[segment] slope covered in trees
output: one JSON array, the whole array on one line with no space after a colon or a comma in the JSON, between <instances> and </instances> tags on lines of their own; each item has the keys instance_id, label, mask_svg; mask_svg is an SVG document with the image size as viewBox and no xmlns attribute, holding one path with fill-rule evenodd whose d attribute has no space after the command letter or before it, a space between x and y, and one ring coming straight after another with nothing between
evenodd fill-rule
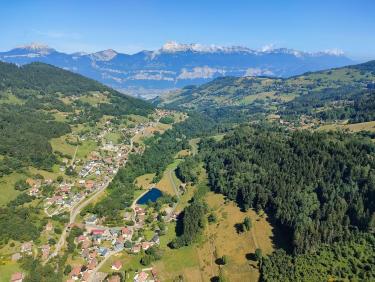
<instances>
[{"instance_id":1,"label":"slope covered in trees","mask_svg":"<svg viewBox=\"0 0 375 282\"><path fill-rule=\"evenodd\" d=\"M269 210L281 225L287 227L290 231L294 251L298 253L316 249L321 243L329 243L345 239L353 229L368 231L373 228L375 212L375 165L374 161L375 145L368 139L342 133L313 133L306 131L300 131L289 133L275 129L266 129L262 127L252 128L245 126L236 130L222 141L217 143L207 139L202 145L204 152L210 184L215 191L222 193L235 200L246 209L250 207Z\"/></svg>"},{"instance_id":2,"label":"slope covered in trees","mask_svg":"<svg viewBox=\"0 0 375 282\"><path fill-rule=\"evenodd\" d=\"M352 236L345 242L337 242L330 245L326 244L319 247L316 252L305 254L300 254L293 257L287 254L282 250L278 250L270 256L262 259L262 264L261 268L262 274L261 281L311 281L315 282L326 281L375 281L375 271L373 266L375 262L374 254L375 242L374 236L369 234L360 234Z\"/></svg>"}]
</instances>

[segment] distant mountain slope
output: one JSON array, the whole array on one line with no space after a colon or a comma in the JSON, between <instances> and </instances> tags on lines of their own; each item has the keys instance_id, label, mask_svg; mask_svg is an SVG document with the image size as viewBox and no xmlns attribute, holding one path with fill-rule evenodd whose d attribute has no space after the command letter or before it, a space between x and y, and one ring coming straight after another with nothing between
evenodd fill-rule
<instances>
[{"instance_id":1,"label":"distant mountain slope","mask_svg":"<svg viewBox=\"0 0 375 282\"><path fill-rule=\"evenodd\" d=\"M281 114L284 118L293 119L305 115L324 120L333 119L349 119L355 122L373 120L373 107L375 83L375 60L367 63L305 74L285 79L281 78L255 77L222 77L200 86L189 86L178 91L172 92L156 100L155 103L168 107L186 110L211 111L218 110L222 113L225 108L236 108L237 112L244 111L249 115L260 113L264 115L273 114Z\"/></svg>"},{"instance_id":2,"label":"distant mountain slope","mask_svg":"<svg viewBox=\"0 0 375 282\"><path fill-rule=\"evenodd\" d=\"M80 53L68 54L62 53L46 46L35 44L21 47L5 52L0 52L0 60L21 65L37 61L50 64L85 75L115 88L134 93L145 93L143 91L162 90L185 86L191 84L201 84L221 76L242 76L247 75L258 76L263 75L279 77L288 77L306 72L347 65L353 62L342 53L337 51L331 51L311 53L282 48L278 49L271 49L260 51L242 47L202 46L198 44L180 44L172 42L164 45L161 49L154 51L144 51L131 55L118 53L111 49L91 54L84 54Z\"/></svg>"},{"instance_id":3,"label":"distant mountain slope","mask_svg":"<svg viewBox=\"0 0 375 282\"><path fill-rule=\"evenodd\" d=\"M33 63L19 67L13 64L4 63L0 62L0 90L4 90L9 88L16 89L27 89L49 94L59 93L63 96L81 95L91 91L105 91L109 93L112 100L116 100L119 104L114 104L115 108L122 107L122 111L127 111L128 113L141 114L149 112L152 108L150 104L141 100L122 94L98 82L75 73L68 71L43 63Z\"/></svg>"}]
</instances>

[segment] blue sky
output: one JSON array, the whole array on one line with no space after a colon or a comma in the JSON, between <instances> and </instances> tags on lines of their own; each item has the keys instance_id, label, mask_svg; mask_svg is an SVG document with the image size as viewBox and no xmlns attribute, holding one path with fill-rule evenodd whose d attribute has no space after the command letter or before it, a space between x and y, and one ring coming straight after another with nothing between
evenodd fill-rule
<instances>
[{"instance_id":1,"label":"blue sky","mask_svg":"<svg viewBox=\"0 0 375 282\"><path fill-rule=\"evenodd\" d=\"M164 42L172 40L183 43L193 43L227 45L242 45L257 49L271 44L277 47L284 47L307 51L316 51L336 48L344 50L350 57L365 59L375 58L375 1L318 0L270 1L251 0L245 1L201 0L145 1L141 0L125 1L66 0L62 1L20 1L1 1L0 6L0 50L7 50L16 46L33 42L45 43L58 50L67 52L84 51L91 52L111 48L121 52L132 53L145 49L149 50L158 49Z\"/></svg>"}]
</instances>

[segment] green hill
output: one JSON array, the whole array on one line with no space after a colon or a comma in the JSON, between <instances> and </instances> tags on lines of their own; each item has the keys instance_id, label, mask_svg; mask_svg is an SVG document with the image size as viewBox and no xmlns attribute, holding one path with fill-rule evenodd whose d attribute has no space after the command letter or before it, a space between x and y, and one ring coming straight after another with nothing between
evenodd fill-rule
<instances>
[{"instance_id":1,"label":"green hill","mask_svg":"<svg viewBox=\"0 0 375 282\"><path fill-rule=\"evenodd\" d=\"M298 120L303 116L326 121L340 119L348 119L353 122L358 122L374 120L375 60L367 63L305 74L286 79L262 77L244 77L240 78L230 77L224 77L216 79L209 83L199 86L190 86L164 96L156 102L166 107L187 110L195 110L222 115L225 109L230 110L229 117L235 111L245 114L246 118L253 116L260 117L266 117L272 114L276 114L287 120Z\"/></svg>"},{"instance_id":2,"label":"green hill","mask_svg":"<svg viewBox=\"0 0 375 282\"><path fill-rule=\"evenodd\" d=\"M8 174L16 170L29 165L48 170L56 163L56 157L53 153L49 140L63 135L71 131L71 126L79 124L93 124L98 121L105 115L117 116L133 114L146 115L152 111L152 106L145 102L122 94L95 81L74 73L41 63L34 63L21 67L11 64L0 62L0 176ZM92 99L94 93L101 98L96 101Z\"/></svg>"}]
</instances>

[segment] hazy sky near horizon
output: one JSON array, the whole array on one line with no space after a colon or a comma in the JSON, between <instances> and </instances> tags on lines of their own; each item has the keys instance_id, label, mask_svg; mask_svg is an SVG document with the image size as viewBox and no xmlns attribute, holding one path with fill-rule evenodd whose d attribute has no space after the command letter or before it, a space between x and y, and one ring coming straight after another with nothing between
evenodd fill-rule
<instances>
[{"instance_id":1,"label":"hazy sky near horizon","mask_svg":"<svg viewBox=\"0 0 375 282\"><path fill-rule=\"evenodd\" d=\"M133 53L143 50L152 50L160 48L167 41L176 41L182 43L199 43L207 45L239 45L257 49L267 46L284 47L307 51L315 51L338 48L344 51L353 58L364 59L375 59L375 0L319 0L309 1L287 0L283 1L209 0L167 0L151 1L139 0L127 1L67 0L61 1L19 0L17 1L1 1L0 6L0 50L5 51L20 45L36 42L46 44L60 51L69 52L83 51L92 52L111 48L123 53Z\"/></svg>"}]
</instances>

